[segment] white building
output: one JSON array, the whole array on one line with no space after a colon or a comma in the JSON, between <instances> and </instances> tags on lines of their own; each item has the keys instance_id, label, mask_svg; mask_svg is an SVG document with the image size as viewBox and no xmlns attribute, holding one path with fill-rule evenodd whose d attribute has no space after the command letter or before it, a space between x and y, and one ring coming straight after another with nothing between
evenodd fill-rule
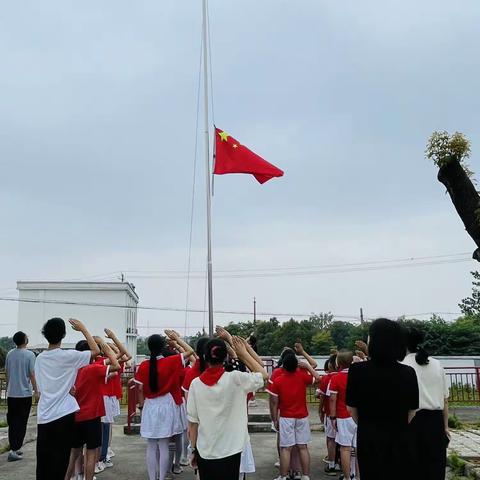
<instances>
[{"instance_id":1,"label":"white building","mask_svg":"<svg viewBox=\"0 0 480 480\"><path fill-rule=\"evenodd\" d=\"M93 335L104 336L103 328L108 328L114 331L118 337L125 345L134 358L136 357L137 327L137 311L138 297L132 284L124 282L30 282L18 281L17 286L19 293L18 328L29 336L29 348L46 348L46 342L41 333L43 324L52 317L61 317L67 322L70 317L81 320ZM67 324L67 333L63 343L65 348L73 348L76 343L84 337L80 333L75 331Z\"/></svg>"}]
</instances>

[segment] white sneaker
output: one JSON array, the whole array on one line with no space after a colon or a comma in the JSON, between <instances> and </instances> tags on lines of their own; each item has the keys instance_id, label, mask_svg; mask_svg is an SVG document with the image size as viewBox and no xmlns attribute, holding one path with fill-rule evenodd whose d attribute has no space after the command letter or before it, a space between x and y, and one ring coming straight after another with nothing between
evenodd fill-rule
<instances>
[{"instance_id":1,"label":"white sneaker","mask_svg":"<svg viewBox=\"0 0 480 480\"><path fill-rule=\"evenodd\" d=\"M174 465L172 469L172 473L177 474L177 475L182 473L183 472L183 468L180 466L176 466Z\"/></svg>"},{"instance_id":2,"label":"white sneaker","mask_svg":"<svg viewBox=\"0 0 480 480\"><path fill-rule=\"evenodd\" d=\"M113 462L111 460L107 459L103 462L102 462L105 468L110 468L114 466Z\"/></svg>"},{"instance_id":3,"label":"white sneaker","mask_svg":"<svg viewBox=\"0 0 480 480\"><path fill-rule=\"evenodd\" d=\"M281 467L280 466L280 462L278 461L276 462L275 462L274 466L277 468Z\"/></svg>"},{"instance_id":4,"label":"white sneaker","mask_svg":"<svg viewBox=\"0 0 480 480\"><path fill-rule=\"evenodd\" d=\"M107 451L107 456L111 458L115 457L115 455L116 455L114 451L109 447Z\"/></svg>"},{"instance_id":5,"label":"white sneaker","mask_svg":"<svg viewBox=\"0 0 480 480\"><path fill-rule=\"evenodd\" d=\"M103 462L97 462L95 466L95 474L98 474L104 471L105 469L105 465L104 467Z\"/></svg>"}]
</instances>

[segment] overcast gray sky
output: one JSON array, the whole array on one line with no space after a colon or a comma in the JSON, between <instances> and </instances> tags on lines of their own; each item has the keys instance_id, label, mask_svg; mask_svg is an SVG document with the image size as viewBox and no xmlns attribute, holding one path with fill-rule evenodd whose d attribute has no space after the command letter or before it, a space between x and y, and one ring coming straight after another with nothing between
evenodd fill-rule
<instances>
[{"instance_id":1,"label":"overcast gray sky","mask_svg":"<svg viewBox=\"0 0 480 480\"><path fill-rule=\"evenodd\" d=\"M237 175L216 178L214 205L214 268L219 270L311 266L471 252L475 249L436 177L436 168L422 157L426 140L434 129L461 130L472 140L472 168L478 171L480 115L478 47L480 43L480 4L477 0L363 1L210 0L215 123L284 171L285 176L261 186L250 176ZM0 21L0 155L1 163L0 296L14 296L18 279L69 279L119 271L185 270L187 265L201 25L201 1L64 1L14 1L4 4ZM339 315L357 315L362 305L367 316L458 310L457 302L469 293L471 262L423 267L297 276L216 278L215 305L219 310L251 310L254 295L262 312L304 313L330 311ZM136 284L142 304L184 308L186 279L126 277ZM200 154L193 239L192 270L205 269L204 162ZM139 312L141 326L183 326L183 313ZM0 336L15 329L17 305L0 301ZM191 279L190 307L204 308L204 280ZM194 329L203 324L204 315L191 314L187 323ZM217 315L219 324L246 316Z\"/></svg>"}]
</instances>

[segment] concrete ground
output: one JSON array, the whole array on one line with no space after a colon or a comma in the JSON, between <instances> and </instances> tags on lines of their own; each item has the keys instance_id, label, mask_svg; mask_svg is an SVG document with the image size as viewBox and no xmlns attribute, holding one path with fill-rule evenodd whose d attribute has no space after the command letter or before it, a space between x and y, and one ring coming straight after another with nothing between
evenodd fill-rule
<instances>
[{"instance_id":1,"label":"concrete ground","mask_svg":"<svg viewBox=\"0 0 480 480\"><path fill-rule=\"evenodd\" d=\"M127 436L123 435L122 425L114 426L114 436L112 446L116 454L112 460L115 466L96 476L98 480L147 480L147 474L145 464L145 441L138 436ZM273 466L276 459L276 439L275 434L264 433L251 435L252 445L258 472L247 477L250 480L273 480L278 474L278 470ZM11 463L7 463L7 454L0 455L0 479L5 480L35 480L35 441L24 446L24 460ZM312 459L312 480L323 480L330 477L323 475L323 463L321 459L325 456L325 442L323 433L313 433L313 441L310 448ZM186 466L186 471L180 475L175 475L175 480L194 480L193 471Z\"/></svg>"}]
</instances>

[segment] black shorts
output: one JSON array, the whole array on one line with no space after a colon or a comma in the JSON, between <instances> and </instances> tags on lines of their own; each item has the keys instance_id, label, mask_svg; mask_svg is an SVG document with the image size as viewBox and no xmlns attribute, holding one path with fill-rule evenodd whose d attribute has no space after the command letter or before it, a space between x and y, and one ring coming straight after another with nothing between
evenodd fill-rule
<instances>
[{"instance_id":1,"label":"black shorts","mask_svg":"<svg viewBox=\"0 0 480 480\"><path fill-rule=\"evenodd\" d=\"M79 422L75 422L73 435L72 448L82 448L85 444L87 449L95 449L100 447L102 443L102 431L101 418L99 417L94 419Z\"/></svg>"}]
</instances>

